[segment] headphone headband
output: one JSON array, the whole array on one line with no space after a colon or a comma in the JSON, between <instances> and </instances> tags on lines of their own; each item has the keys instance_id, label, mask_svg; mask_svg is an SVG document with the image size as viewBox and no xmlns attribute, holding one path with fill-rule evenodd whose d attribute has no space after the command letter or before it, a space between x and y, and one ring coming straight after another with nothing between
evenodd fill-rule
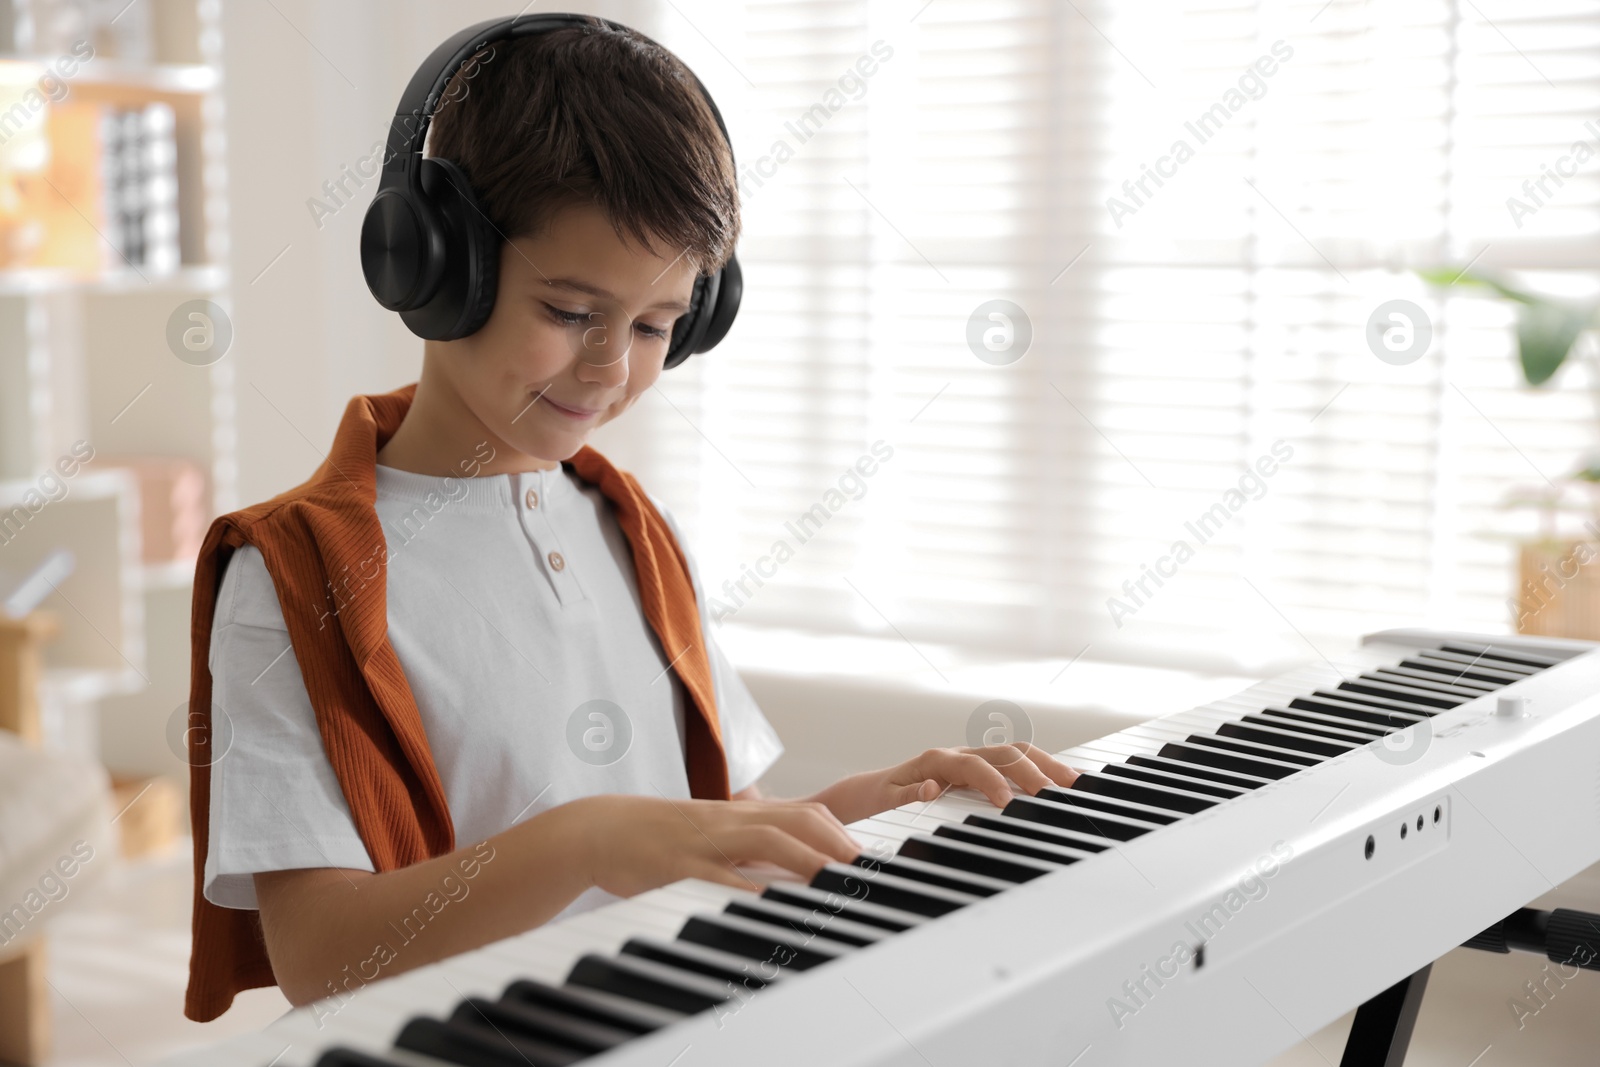
<instances>
[{"instance_id":1,"label":"headphone headband","mask_svg":"<svg viewBox=\"0 0 1600 1067\"><path fill-rule=\"evenodd\" d=\"M453 340L477 332L491 314L497 294L500 246L506 238L486 217L462 168L453 161L423 156L431 120L452 78L469 59L493 42L571 27L606 28L644 41L670 56L670 52L643 34L612 20L572 13L545 13L483 21L458 32L436 47L411 77L389 131L379 184L363 222L360 248L363 271L369 290L383 307L398 312L411 332L426 339ZM663 367L670 368L715 346L731 327L742 296L742 268L732 254L723 268L695 279L689 310L675 322ZM732 144L719 108L697 76L687 71L714 118L732 157Z\"/></svg>"},{"instance_id":2,"label":"headphone headband","mask_svg":"<svg viewBox=\"0 0 1600 1067\"><path fill-rule=\"evenodd\" d=\"M545 13L486 20L457 32L436 47L414 73L404 92L387 138L379 188L405 181L412 192L420 191L420 162L435 109L454 75L472 56L494 42L568 27L602 25L619 32L629 33L661 48L657 42L618 22L596 16L568 13ZM733 158L731 137L715 101L692 70L687 71L711 111Z\"/></svg>"}]
</instances>

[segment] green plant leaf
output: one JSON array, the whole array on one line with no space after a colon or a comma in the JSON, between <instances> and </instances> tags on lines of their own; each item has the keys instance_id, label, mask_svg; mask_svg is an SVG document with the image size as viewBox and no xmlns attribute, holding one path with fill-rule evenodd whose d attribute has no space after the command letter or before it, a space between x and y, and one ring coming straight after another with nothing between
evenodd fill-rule
<instances>
[{"instance_id":1,"label":"green plant leaf","mask_svg":"<svg viewBox=\"0 0 1600 1067\"><path fill-rule=\"evenodd\" d=\"M1521 365L1527 384L1538 387L1550 380L1561 367L1581 332L1588 326L1592 314L1588 308L1536 299L1519 307L1517 329Z\"/></svg>"},{"instance_id":2,"label":"green plant leaf","mask_svg":"<svg viewBox=\"0 0 1600 1067\"><path fill-rule=\"evenodd\" d=\"M1423 269L1416 272L1422 279L1433 285L1444 288L1459 286L1488 289L1508 299L1525 304L1537 303L1541 299L1534 295L1514 288L1489 275L1470 271L1464 268L1443 267Z\"/></svg>"}]
</instances>

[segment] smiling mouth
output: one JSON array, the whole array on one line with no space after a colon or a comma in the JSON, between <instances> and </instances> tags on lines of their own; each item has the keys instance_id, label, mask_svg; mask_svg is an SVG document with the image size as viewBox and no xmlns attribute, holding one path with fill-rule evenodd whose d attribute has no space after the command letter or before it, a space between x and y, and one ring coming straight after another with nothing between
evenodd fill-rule
<instances>
[{"instance_id":1,"label":"smiling mouth","mask_svg":"<svg viewBox=\"0 0 1600 1067\"><path fill-rule=\"evenodd\" d=\"M559 412L574 418L589 418L599 413L600 409L582 409L565 406L546 397L544 401Z\"/></svg>"}]
</instances>

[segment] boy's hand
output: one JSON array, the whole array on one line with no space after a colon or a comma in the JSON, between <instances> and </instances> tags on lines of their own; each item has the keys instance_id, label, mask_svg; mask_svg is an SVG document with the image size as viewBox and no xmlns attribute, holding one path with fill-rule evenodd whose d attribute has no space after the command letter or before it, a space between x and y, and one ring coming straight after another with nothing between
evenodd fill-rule
<instances>
[{"instance_id":1,"label":"boy's hand","mask_svg":"<svg viewBox=\"0 0 1600 1067\"><path fill-rule=\"evenodd\" d=\"M849 862L863 851L830 810L821 802L760 800L677 800L660 797L608 794L570 801L575 831L589 845L579 852L587 858L591 883L624 898L689 877L746 888L753 885L734 865L770 864L792 871L809 881L827 862Z\"/></svg>"},{"instance_id":2,"label":"boy's hand","mask_svg":"<svg viewBox=\"0 0 1600 1067\"><path fill-rule=\"evenodd\" d=\"M1031 796L1050 784L1069 788L1079 773L1038 747L1026 742L991 746L931 749L897 766L847 777L819 792L811 799L823 802L843 822L852 822L891 808L919 801L931 801L953 786L977 789L997 806L1004 806L1014 795L1007 779Z\"/></svg>"}]
</instances>

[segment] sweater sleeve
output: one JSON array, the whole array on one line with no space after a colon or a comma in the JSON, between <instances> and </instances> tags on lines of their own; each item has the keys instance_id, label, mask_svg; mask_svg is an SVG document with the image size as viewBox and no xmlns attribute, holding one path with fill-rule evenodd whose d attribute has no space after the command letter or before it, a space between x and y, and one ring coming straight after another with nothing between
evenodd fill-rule
<instances>
[{"instance_id":1,"label":"sweater sleeve","mask_svg":"<svg viewBox=\"0 0 1600 1067\"><path fill-rule=\"evenodd\" d=\"M765 716L738 671L715 638L706 594L702 585L696 561L669 508L652 494L647 493L670 528L687 561L700 615L703 638L712 670L714 695L728 768L730 794L735 794L759 781L783 753L784 747L779 736Z\"/></svg>"},{"instance_id":2,"label":"sweater sleeve","mask_svg":"<svg viewBox=\"0 0 1600 1067\"><path fill-rule=\"evenodd\" d=\"M247 544L234 552L225 569L214 613L209 664L213 680L212 732L218 756L211 767L209 836L203 893L213 904L236 909L257 908L252 874L259 871L323 867L374 870L326 753L270 575L259 550Z\"/></svg>"}]
</instances>

